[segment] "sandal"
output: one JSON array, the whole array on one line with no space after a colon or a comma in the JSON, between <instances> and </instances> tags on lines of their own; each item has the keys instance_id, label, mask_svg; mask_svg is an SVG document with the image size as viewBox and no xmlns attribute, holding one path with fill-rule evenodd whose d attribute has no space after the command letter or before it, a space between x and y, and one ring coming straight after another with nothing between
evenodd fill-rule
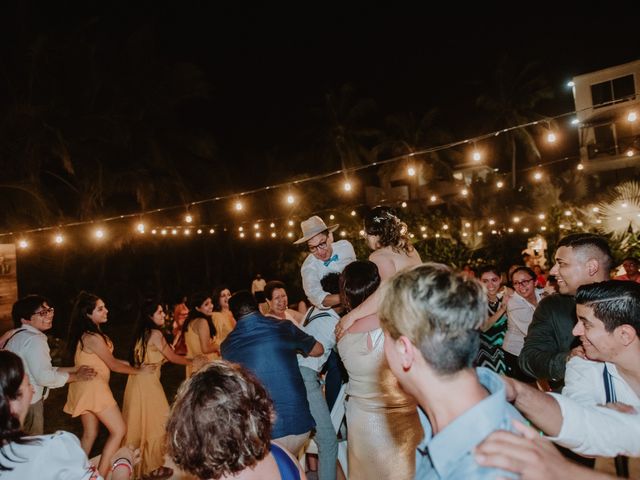
<instances>
[{"instance_id":1,"label":"sandal","mask_svg":"<svg viewBox=\"0 0 640 480\"><path fill-rule=\"evenodd\" d=\"M147 474L142 476L142 480L158 480L170 478L173 474L173 469L163 466L152 471Z\"/></svg>"}]
</instances>

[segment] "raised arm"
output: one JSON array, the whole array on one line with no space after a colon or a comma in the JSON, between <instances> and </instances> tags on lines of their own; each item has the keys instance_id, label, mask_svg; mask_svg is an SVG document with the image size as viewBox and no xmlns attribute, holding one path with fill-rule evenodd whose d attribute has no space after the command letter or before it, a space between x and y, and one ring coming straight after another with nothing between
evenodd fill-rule
<instances>
[{"instance_id":1,"label":"raised arm","mask_svg":"<svg viewBox=\"0 0 640 480\"><path fill-rule=\"evenodd\" d=\"M163 355L168 361L175 364L186 365L190 365L192 362L192 360L180 355L176 354L171 345L169 345L161 331L154 329L151 333L149 340L152 344L154 344Z\"/></svg>"},{"instance_id":2,"label":"raised arm","mask_svg":"<svg viewBox=\"0 0 640 480\"><path fill-rule=\"evenodd\" d=\"M83 343L105 363L111 371L118 373L129 374L144 374L151 373L156 370L156 366L146 365L139 368L132 367L128 363L114 357L108 347L103 337L97 334L85 334L83 338Z\"/></svg>"}]
</instances>

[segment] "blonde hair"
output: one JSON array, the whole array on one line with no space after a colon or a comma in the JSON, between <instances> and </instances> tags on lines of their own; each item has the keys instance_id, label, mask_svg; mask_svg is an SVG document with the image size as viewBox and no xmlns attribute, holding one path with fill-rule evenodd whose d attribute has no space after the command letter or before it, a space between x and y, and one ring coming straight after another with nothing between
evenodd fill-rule
<instances>
[{"instance_id":1,"label":"blonde hair","mask_svg":"<svg viewBox=\"0 0 640 480\"><path fill-rule=\"evenodd\" d=\"M426 263L398 273L382 286L382 299L379 313L381 324L394 339L404 335L419 349L427 362L437 371L442 374L450 374L471 366L479 346L479 328L486 318L488 308L487 299L482 286L477 280L464 278L445 265L434 263Z\"/></svg>"}]
</instances>

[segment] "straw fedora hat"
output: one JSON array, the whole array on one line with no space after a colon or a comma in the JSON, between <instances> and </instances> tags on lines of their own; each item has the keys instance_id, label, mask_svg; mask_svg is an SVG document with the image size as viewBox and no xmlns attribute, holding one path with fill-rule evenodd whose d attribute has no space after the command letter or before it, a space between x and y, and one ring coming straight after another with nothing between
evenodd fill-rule
<instances>
[{"instance_id":1,"label":"straw fedora hat","mask_svg":"<svg viewBox=\"0 0 640 480\"><path fill-rule=\"evenodd\" d=\"M312 238L316 235L325 231L332 232L336 230L339 226L338 224L329 226L327 226L323 220L318 216L312 216L306 220L301 223L302 237L295 241L294 244L300 244L305 242Z\"/></svg>"}]
</instances>

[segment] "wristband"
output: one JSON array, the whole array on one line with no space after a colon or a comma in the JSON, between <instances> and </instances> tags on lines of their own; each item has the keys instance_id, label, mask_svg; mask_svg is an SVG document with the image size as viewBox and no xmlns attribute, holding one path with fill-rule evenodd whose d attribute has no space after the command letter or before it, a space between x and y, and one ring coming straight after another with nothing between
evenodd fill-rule
<instances>
[{"instance_id":1,"label":"wristband","mask_svg":"<svg viewBox=\"0 0 640 480\"><path fill-rule=\"evenodd\" d=\"M116 468L122 466L126 467L129 471L129 476L131 476L133 472L133 468L131 462L126 458L123 457L119 458L113 463L112 468L112 472L116 470Z\"/></svg>"}]
</instances>

